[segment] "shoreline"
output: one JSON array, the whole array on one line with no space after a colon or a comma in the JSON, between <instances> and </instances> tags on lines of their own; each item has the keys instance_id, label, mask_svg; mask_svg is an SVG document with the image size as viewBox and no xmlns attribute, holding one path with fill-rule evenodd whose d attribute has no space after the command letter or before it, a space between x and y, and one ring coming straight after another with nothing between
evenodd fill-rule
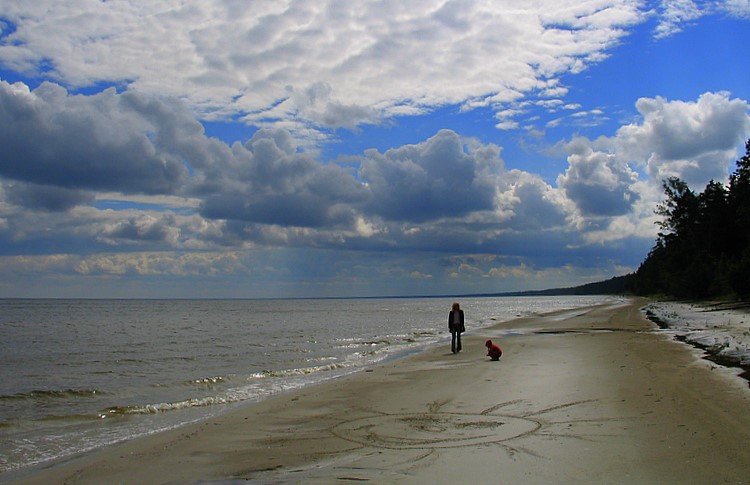
<instances>
[{"instance_id":1,"label":"shoreline","mask_svg":"<svg viewBox=\"0 0 750 485\"><path fill-rule=\"evenodd\" d=\"M702 358L721 366L740 370L738 377L745 379L750 388L750 334L750 303L742 302L719 302L703 301L693 302L667 300L663 301L653 301L644 307L646 317L665 332L671 334L673 338L702 352Z\"/></svg>"},{"instance_id":2,"label":"shoreline","mask_svg":"<svg viewBox=\"0 0 750 485\"><path fill-rule=\"evenodd\" d=\"M67 300L61 303L15 303L3 310L23 324L9 329L5 345L18 350L0 356L0 361L10 379L3 380L0 408L0 478L12 471L61 460L88 451L221 414L281 392L349 374L436 343L446 336L443 309L452 302L404 299L392 300L283 303L276 301L230 302L201 301L173 302L131 301L105 304ZM608 296L597 297L478 299L464 301L471 309L470 329L474 330L525 315L598 304L615 298ZM23 328L28 324L39 344L27 349ZM132 346L145 334L153 335L148 345ZM66 317L61 321L52 317L64 305ZM76 331L62 332L58 344L56 328L64 326ZM126 355L128 360L121 364L117 357ZM21 378L33 369L31 380ZM124 336L110 341L112 333ZM262 324L260 335L255 327Z\"/></svg>"},{"instance_id":3,"label":"shoreline","mask_svg":"<svg viewBox=\"0 0 750 485\"><path fill-rule=\"evenodd\" d=\"M22 474L7 483L186 483L246 481L253 483L322 483L370 480L375 483L423 483L465 479L503 481L578 483L582 478L601 483L645 482L742 483L750 469L750 455L743 449L750 435L750 393L731 372L713 369L685 346L653 331L653 326L640 311L646 300L623 302L506 321L466 336L462 353L452 355L447 345L431 346L421 352L347 376L269 398L215 418L111 446ZM504 353L499 363L484 357L484 339L498 339Z\"/></svg>"}]
</instances>

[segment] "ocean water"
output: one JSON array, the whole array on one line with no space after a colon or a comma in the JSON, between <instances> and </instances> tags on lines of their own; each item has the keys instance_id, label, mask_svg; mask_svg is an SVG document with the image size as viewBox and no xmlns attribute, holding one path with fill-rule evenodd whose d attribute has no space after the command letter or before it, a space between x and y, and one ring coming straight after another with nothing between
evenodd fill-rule
<instances>
[{"instance_id":1,"label":"ocean water","mask_svg":"<svg viewBox=\"0 0 750 485\"><path fill-rule=\"evenodd\" d=\"M272 395L364 369L383 361L447 341L447 316L452 300L440 298L406 298L400 299L254 300L0 300L0 481L24 468L213 416ZM572 297L514 297L462 299L468 334L497 323L528 315L610 302L611 296L576 296Z\"/></svg>"}]
</instances>

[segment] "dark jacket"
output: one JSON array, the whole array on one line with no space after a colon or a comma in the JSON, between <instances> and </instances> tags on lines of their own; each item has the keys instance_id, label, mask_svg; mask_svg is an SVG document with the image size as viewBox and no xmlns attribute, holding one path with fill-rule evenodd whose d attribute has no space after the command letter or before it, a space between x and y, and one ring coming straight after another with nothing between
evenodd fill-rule
<instances>
[{"instance_id":1,"label":"dark jacket","mask_svg":"<svg viewBox=\"0 0 750 485\"><path fill-rule=\"evenodd\" d=\"M458 328L454 329L453 326L453 322L454 312L452 309L449 313L448 321L448 325L449 331L453 332L456 331L460 333L465 332L464 318L464 314L463 310L458 309L460 322Z\"/></svg>"}]
</instances>

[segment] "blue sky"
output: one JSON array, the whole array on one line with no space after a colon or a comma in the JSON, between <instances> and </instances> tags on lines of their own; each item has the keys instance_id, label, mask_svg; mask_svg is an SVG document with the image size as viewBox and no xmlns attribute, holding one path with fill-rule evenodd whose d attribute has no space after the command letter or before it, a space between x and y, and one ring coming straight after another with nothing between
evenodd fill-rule
<instances>
[{"instance_id":1,"label":"blue sky","mask_svg":"<svg viewBox=\"0 0 750 485\"><path fill-rule=\"evenodd\" d=\"M336 2L327 0L234 2L228 0L127 2L89 0L18 2L0 0L0 271L0 297L195 297L238 298L459 294L573 286L633 272L654 244L657 228L653 211L662 198L661 180L677 175L698 192L712 179L726 182L750 135L750 70L745 49L750 43L750 1L537 0L533 2L442 0Z\"/></svg>"}]
</instances>

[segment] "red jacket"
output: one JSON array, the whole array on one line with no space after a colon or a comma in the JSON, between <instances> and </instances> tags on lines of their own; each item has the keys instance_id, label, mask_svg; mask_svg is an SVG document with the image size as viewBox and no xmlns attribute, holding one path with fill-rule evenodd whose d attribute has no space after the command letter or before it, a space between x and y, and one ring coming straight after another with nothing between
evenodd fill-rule
<instances>
[{"instance_id":1,"label":"red jacket","mask_svg":"<svg viewBox=\"0 0 750 485\"><path fill-rule=\"evenodd\" d=\"M488 349L487 356L491 357L493 361L494 360L498 360L502 355L502 349L498 345L494 344L491 340L487 340L485 344Z\"/></svg>"}]
</instances>

